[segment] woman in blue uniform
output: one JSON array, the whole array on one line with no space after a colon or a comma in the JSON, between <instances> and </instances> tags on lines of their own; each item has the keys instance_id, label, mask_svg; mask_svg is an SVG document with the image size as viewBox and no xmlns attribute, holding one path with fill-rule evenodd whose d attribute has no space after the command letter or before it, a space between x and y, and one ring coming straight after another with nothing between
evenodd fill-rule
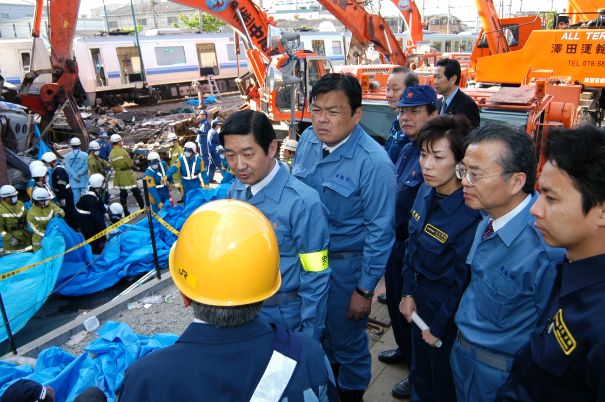
<instances>
[{"instance_id":1,"label":"woman in blue uniform","mask_svg":"<svg viewBox=\"0 0 605 402\"><path fill-rule=\"evenodd\" d=\"M423 332L416 325L412 325L412 360L411 365L412 401L456 401L456 396L449 361L450 351L457 333L454 318L460 299L468 283L469 275L466 259L474 237L477 226L481 218L479 213L465 206L461 182L456 176L456 166L464 158L464 139L470 130L470 123L464 116L439 116L429 121L418 134L417 143L420 150L420 164L425 183L421 185L410 213L408 242L406 248L403 270L404 282L403 297L400 304L400 311L410 323L414 312L429 326Z\"/></svg>"}]
</instances>

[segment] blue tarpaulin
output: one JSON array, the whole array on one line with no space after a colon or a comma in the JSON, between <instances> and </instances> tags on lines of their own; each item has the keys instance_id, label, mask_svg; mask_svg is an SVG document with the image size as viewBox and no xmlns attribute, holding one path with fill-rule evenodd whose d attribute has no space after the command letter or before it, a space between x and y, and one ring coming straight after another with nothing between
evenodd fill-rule
<instances>
[{"instance_id":1,"label":"blue tarpaulin","mask_svg":"<svg viewBox=\"0 0 605 402\"><path fill-rule=\"evenodd\" d=\"M91 386L96 386L104 392L110 402L115 400L116 392L123 381L125 369L139 358L155 350L174 344L178 337L173 334L159 334L149 337L135 334L127 324L109 321L98 332L98 338L85 347L85 353L78 357L72 355L55 346L44 350L39 354L35 369L28 366L18 366L5 362L0 362L0 393L4 393L7 387L16 380L22 378L31 379L54 389L57 402L71 402L79 394Z\"/></svg>"}]
</instances>

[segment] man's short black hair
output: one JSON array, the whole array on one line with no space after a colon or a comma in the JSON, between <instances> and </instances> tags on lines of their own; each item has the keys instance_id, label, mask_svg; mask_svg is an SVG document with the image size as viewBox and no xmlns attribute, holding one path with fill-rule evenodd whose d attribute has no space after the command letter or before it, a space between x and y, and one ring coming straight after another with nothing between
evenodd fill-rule
<instances>
[{"instance_id":1,"label":"man's short black hair","mask_svg":"<svg viewBox=\"0 0 605 402\"><path fill-rule=\"evenodd\" d=\"M252 134L257 144L264 150L265 154L268 154L271 142L276 139L276 133L267 116L261 112L250 110L243 110L231 114L225 121L219 134L219 140L221 145L225 146L224 139L224 135L245 135Z\"/></svg>"},{"instance_id":2,"label":"man's short black hair","mask_svg":"<svg viewBox=\"0 0 605 402\"><path fill-rule=\"evenodd\" d=\"M456 74L456 80L455 84L458 86L461 78L461 68L459 62L455 59L444 58L438 61L435 65L437 67L444 67L444 74L447 79L449 79Z\"/></svg>"},{"instance_id":3,"label":"man's short black hair","mask_svg":"<svg viewBox=\"0 0 605 402\"><path fill-rule=\"evenodd\" d=\"M521 172L525 174L526 180L523 191L528 194L532 193L534 189L536 180L536 160L535 147L531 137L524 132L521 128L506 124L498 123L491 123L478 127L471 132L465 144L465 149L472 144L477 144L487 142L498 142L504 145L507 151L499 156L499 163L503 170L503 175L510 175L517 172Z\"/></svg>"},{"instance_id":4,"label":"man's short black hair","mask_svg":"<svg viewBox=\"0 0 605 402\"><path fill-rule=\"evenodd\" d=\"M456 162L460 162L464 156L464 144L467 137L472 128L470 121L463 115L443 115L438 117L428 120L417 136L416 142L419 149L423 149L424 145L427 149L431 149L435 142L443 138L447 138L449 142L451 151L453 152Z\"/></svg>"},{"instance_id":5,"label":"man's short black hair","mask_svg":"<svg viewBox=\"0 0 605 402\"><path fill-rule=\"evenodd\" d=\"M392 71L391 74L405 74L404 81L405 88L406 87L413 85L418 85L419 83L419 79L416 73L411 69L406 67L400 66L395 66Z\"/></svg>"},{"instance_id":6,"label":"man's short black hair","mask_svg":"<svg viewBox=\"0 0 605 402\"><path fill-rule=\"evenodd\" d=\"M361 87L356 77L350 74L328 73L319 79L313 86L311 93L311 98L314 102L317 96L323 94L339 90L343 91L347 97L352 110L351 115L353 115L358 108L361 107L362 97Z\"/></svg>"},{"instance_id":7,"label":"man's short black hair","mask_svg":"<svg viewBox=\"0 0 605 402\"><path fill-rule=\"evenodd\" d=\"M605 133L597 128L589 126L585 126L575 129L558 129L551 132L547 141L545 153L545 158L568 175L582 196L582 206L585 215L594 207L605 202Z\"/></svg>"}]
</instances>

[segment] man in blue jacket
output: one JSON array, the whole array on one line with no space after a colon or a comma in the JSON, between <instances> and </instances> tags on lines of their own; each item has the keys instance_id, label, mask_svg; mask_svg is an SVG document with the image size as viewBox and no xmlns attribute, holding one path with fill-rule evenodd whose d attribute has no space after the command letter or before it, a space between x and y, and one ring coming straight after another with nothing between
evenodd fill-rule
<instances>
[{"instance_id":1,"label":"man in blue jacket","mask_svg":"<svg viewBox=\"0 0 605 402\"><path fill-rule=\"evenodd\" d=\"M198 145L200 155L204 163L205 168L207 168L209 164L209 158L207 138L208 138L208 133L210 129L210 123L208 120L208 113L205 109L201 111L199 124L196 131L197 133L196 142Z\"/></svg>"},{"instance_id":2,"label":"man in blue jacket","mask_svg":"<svg viewBox=\"0 0 605 402\"><path fill-rule=\"evenodd\" d=\"M207 145L209 161L207 167L208 165L208 177L209 183L214 183L214 176L215 172L221 168L221 160L219 151L218 146L220 146L219 135L218 129L221 124L218 118L214 118L211 123L211 127L208 133L207 140Z\"/></svg>"},{"instance_id":3,"label":"man in blue jacket","mask_svg":"<svg viewBox=\"0 0 605 402\"><path fill-rule=\"evenodd\" d=\"M292 174L316 190L330 213L329 223L330 237L329 255L332 272L323 344L335 372L342 401L361 401L371 378L371 357L369 352L366 326L375 287L383 273L388 256L394 240L394 218L396 185L394 167L385 150L358 125L362 114L360 84L354 76L340 74L327 74L315 83L311 93L312 105L311 110L312 126L304 132L299 142L296 158L292 168Z\"/></svg>"},{"instance_id":4,"label":"man in blue jacket","mask_svg":"<svg viewBox=\"0 0 605 402\"><path fill-rule=\"evenodd\" d=\"M455 319L459 332L451 353L451 363L458 402L493 401L499 388L507 378L515 355L527 341L545 307L556 273L555 265L563 260L563 250L549 247L536 227L529 210L539 197L534 190L536 175L536 157L533 143L530 137L514 127L502 124L490 124L475 129L469 136L464 158L456 173L461 180L466 206L484 212L484 218L479 224L467 260L471 270L471 280L461 300Z\"/></svg>"},{"instance_id":5,"label":"man in blue jacket","mask_svg":"<svg viewBox=\"0 0 605 402\"><path fill-rule=\"evenodd\" d=\"M77 203L81 195L86 192L88 185L88 164L87 166L88 153L81 151L81 142L79 138L75 137L70 140L72 151L65 155L64 166L69 176L73 198L73 202Z\"/></svg>"},{"instance_id":6,"label":"man in blue jacket","mask_svg":"<svg viewBox=\"0 0 605 402\"><path fill-rule=\"evenodd\" d=\"M276 324L271 324L259 315L265 300L271 297L280 289L281 279L278 266L279 254L277 242L272 225L259 210L249 204L234 200L221 200L208 203L199 208L186 220L170 253L169 260L170 273L183 298L185 306L192 306L194 320L174 345L145 356L135 362L127 369L118 398L120 402L211 401L276 401L325 402L337 400L329 365L319 344L306 336L301 336ZM216 247L218 239L228 239L230 247Z\"/></svg>"},{"instance_id":7,"label":"man in blue jacket","mask_svg":"<svg viewBox=\"0 0 605 402\"><path fill-rule=\"evenodd\" d=\"M289 174L287 168L275 158L277 147L276 135L268 118L264 113L244 109L231 115L221 129L220 140L224 147L226 160L237 178L228 191L228 197L248 202L261 210L272 223L278 239L282 282L279 292L263 302L263 314L288 329L304 333L317 340L321 338L325 326L326 306L330 276L328 257L329 231L326 211L317 192Z\"/></svg>"}]
</instances>

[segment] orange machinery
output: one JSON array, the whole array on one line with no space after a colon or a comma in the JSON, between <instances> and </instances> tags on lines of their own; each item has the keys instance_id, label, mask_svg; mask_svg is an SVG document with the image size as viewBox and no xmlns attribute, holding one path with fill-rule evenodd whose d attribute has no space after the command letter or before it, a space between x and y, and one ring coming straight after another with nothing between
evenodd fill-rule
<instances>
[{"instance_id":1,"label":"orange machinery","mask_svg":"<svg viewBox=\"0 0 605 402\"><path fill-rule=\"evenodd\" d=\"M364 6L364 1L352 0L319 0L318 2L334 15L347 29L351 31L352 37L350 48L354 53L356 60L351 60L349 64L361 64L360 59L367 48L372 44L375 50L381 54L381 62L394 64L404 66L406 65L406 57L399 42L387 23L382 16L368 12Z\"/></svg>"},{"instance_id":2,"label":"orange machinery","mask_svg":"<svg viewBox=\"0 0 605 402\"><path fill-rule=\"evenodd\" d=\"M403 17L407 26L410 35L410 39L407 45L406 53L410 53L411 49L416 46L418 42L422 41L423 37L423 25L421 16L417 6L413 0L391 0L396 5Z\"/></svg>"},{"instance_id":3,"label":"orange machinery","mask_svg":"<svg viewBox=\"0 0 605 402\"><path fill-rule=\"evenodd\" d=\"M73 96L78 78L78 69L77 64L71 53L71 46L75 32L79 8L80 0L48 0L48 16L50 32L49 39L51 47L50 70L35 70L26 74L19 92L20 103L42 117L41 125L42 129L51 122L55 112L65 105L63 110L70 126L80 136L86 148L88 141L88 134ZM35 51L35 47L43 47L40 37L40 31L44 0L36 0L33 29L31 34L34 38L33 51L34 58L41 53ZM52 73L52 82L43 84L38 93L31 91L32 84L38 76L46 73ZM35 66L36 59L31 62Z\"/></svg>"}]
</instances>

